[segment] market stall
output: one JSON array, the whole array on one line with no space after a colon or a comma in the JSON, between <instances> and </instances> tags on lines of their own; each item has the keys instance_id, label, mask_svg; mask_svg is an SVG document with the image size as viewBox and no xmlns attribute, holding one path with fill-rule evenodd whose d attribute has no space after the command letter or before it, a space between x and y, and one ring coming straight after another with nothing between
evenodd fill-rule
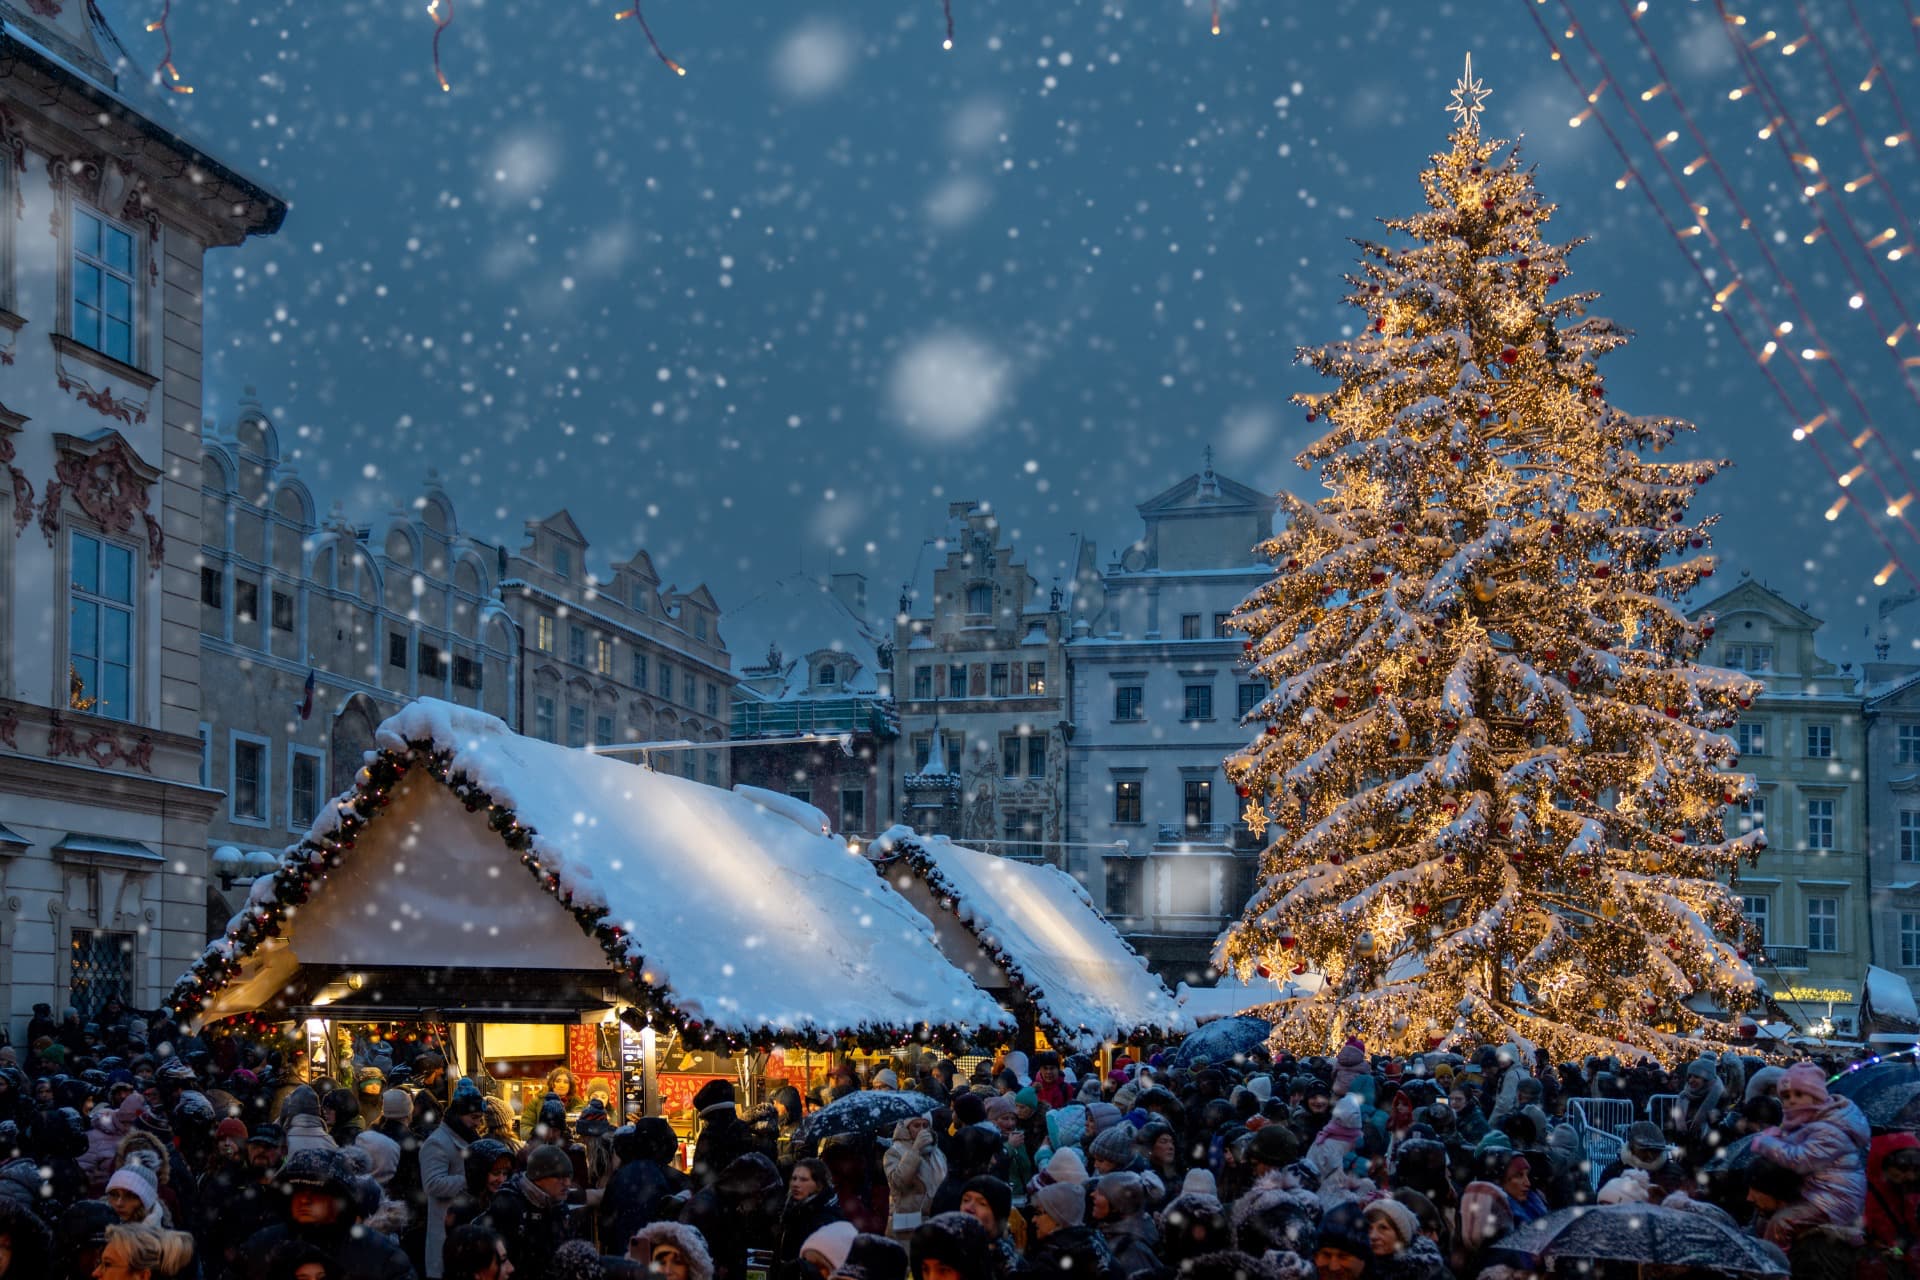
<instances>
[{"instance_id":1,"label":"market stall","mask_svg":"<svg viewBox=\"0 0 1920 1280\"><path fill-rule=\"evenodd\" d=\"M1072 877L1052 866L1017 861L961 846L942 836L921 836L904 826L890 829L875 840L868 851L889 883L931 920L942 951L979 986L1000 996L1027 1028L1037 1028L1055 1045L1086 1051L1140 1037L1172 1037L1192 1031L1193 1024L1146 962L1096 909L1085 891Z\"/></svg>"},{"instance_id":2,"label":"market stall","mask_svg":"<svg viewBox=\"0 0 1920 1280\"><path fill-rule=\"evenodd\" d=\"M243 1014L305 1025L319 1072L358 1066L382 1029L404 1022L426 1029L419 1041L447 1054L452 1074L481 1077L510 1104L533 1106L562 1071L572 1086L572 1111L597 1092L629 1110L665 1111L699 1085L667 1077L735 1078L748 1085L776 1051L824 1060L835 1051L1005 1036L1013 1020L941 955L930 924L842 843L751 797L513 734L501 720L435 700L419 700L387 721L352 790L334 800L273 874L255 881L245 907L175 986L172 1001L181 1017L200 1025Z\"/></svg>"}]
</instances>

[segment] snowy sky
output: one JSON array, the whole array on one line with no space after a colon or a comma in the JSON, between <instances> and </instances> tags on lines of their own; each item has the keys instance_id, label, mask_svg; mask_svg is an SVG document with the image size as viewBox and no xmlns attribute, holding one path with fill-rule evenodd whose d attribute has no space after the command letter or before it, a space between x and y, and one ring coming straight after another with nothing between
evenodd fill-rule
<instances>
[{"instance_id":1,"label":"snowy sky","mask_svg":"<svg viewBox=\"0 0 1920 1280\"><path fill-rule=\"evenodd\" d=\"M991 499L1026 547L1044 588L1082 533L1109 550L1138 532L1132 504L1196 469L1206 444L1237 479L1309 491L1291 458L1311 430L1285 397L1315 381L1292 364L1293 348L1345 332L1339 273L1376 216L1416 208L1418 166L1446 141L1448 92L1468 48L1490 88L1487 129L1526 138L1562 237L1589 235L1574 282L1608 293L1600 308L1641 335L1607 370L1615 404L1698 420L1702 449L1738 462L1702 499L1726 511L1719 585L1748 569L1828 619L1827 651L1861 659L1885 554L1854 515L1822 520L1837 491L1703 293L1598 129L1567 127L1581 106L1518 0L1224 1L1224 35L1210 36L1206 0L954 0L958 47L943 54L939 0L649 0L648 19L687 77L662 68L614 0L458 0L441 48L452 93L434 84L425 1L190 0L173 8L176 60L198 92L177 102L195 131L292 200L285 230L208 264L208 412L229 419L245 383L257 386L321 498L372 519L438 466L473 533L517 538L521 519L568 506L606 558L645 544L669 580L709 582L725 607L794 567L864 569L886 603L955 498ZM1706 1L1655 0L1645 25L1749 209L1910 472L1920 440L1913 400L1828 245L1799 243L1814 222L1754 100L1728 101L1745 78ZM1915 44L1890 5L1863 5L1888 72L1858 106L1873 137L1896 132L1887 81L1920 108ZM1570 0L1633 95L1656 81L1613 0ZM1792 316L1705 171L1693 187L1775 320ZM1813 56L1780 57L1778 40L1759 54L1808 129L1830 95ZM1843 80L1858 80L1869 60L1840 0L1812 0ZM1920 209L1914 148L1873 149L1904 208ZM145 0L102 0L136 51L157 58ZM1836 181L1865 166L1838 122L1815 138ZM1881 186L1846 200L1868 230L1896 222ZM1791 3L1747 5L1755 26L1798 30ZM1682 128L1668 93L1644 106L1650 129ZM1811 368L1828 401L1848 405L1831 361ZM1611 98L1605 104L1641 162L1652 156ZM1913 298L1914 257L1880 266ZM1920 542L1883 519L1903 556L1920 565ZM1868 456L1896 495L1905 487L1877 449ZM1541 9L1558 35L1562 0Z\"/></svg>"}]
</instances>

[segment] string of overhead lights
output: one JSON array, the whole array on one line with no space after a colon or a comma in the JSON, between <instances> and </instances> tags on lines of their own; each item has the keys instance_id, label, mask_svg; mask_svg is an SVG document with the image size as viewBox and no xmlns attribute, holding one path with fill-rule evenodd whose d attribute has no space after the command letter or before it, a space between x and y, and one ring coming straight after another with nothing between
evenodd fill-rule
<instances>
[{"instance_id":1,"label":"string of overhead lights","mask_svg":"<svg viewBox=\"0 0 1920 1280\"><path fill-rule=\"evenodd\" d=\"M1868 92L1877 75L1885 72L1885 64L1881 58L1870 32L1861 19L1854 0L1846 0L1849 18L1868 55L1869 71L1862 81L1861 93ZM1900 123L1903 137L1912 140L1913 128L1901 98L1889 73L1886 86L1890 102ZM1907 9L1910 28L1920 41L1920 20L1914 17L1911 0L1907 1Z\"/></svg>"},{"instance_id":2,"label":"string of overhead lights","mask_svg":"<svg viewBox=\"0 0 1920 1280\"><path fill-rule=\"evenodd\" d=\"M440 42L442 34L452 21L452 0L431 0L426 11L435 24L432 45L433 66L437 80L443 92L450 92L450 84L442 69L440 58ZM441 11L443 4L445 8L444 17Z\"/></svg>"},{"instance_id":3,"label":"string of overhead lights","mask_svg":"<svg viewBox=\"0 0 1920 1280\"><path fill-rule=\"evenodd\" d=\"M1639 95L1644 103L1664 92L1669 96L1701 155L1676 173L1661 144L1654 140L1601 54L1562 0L1569 17L1569 32L1575 34L1602 70L1688 207L1696 212L1695 225L1719 254L1732 279L1714 293L1716 312L1745 284L1745 275L1721 244L1704 215L1705 206L1690 195L1682 177L1709 166L1764 261L1791 302L1798 322L1815 345L1801 350L1802 362L1793 365L1819 410L1809 419L1800 419L1794 437L1800 440L1828 423L1838 424L1839 416L1818 389L1804 363L1808 359L1823 359L1832 364L1862 421L1862 430L1844 437L1858 463L1840 483L1847 488L1864 475L1880 490L1885 510L1920 542L1920 534L1902 515L1911 498L1898 498L1871 468L1864 449L1876 440L1911 495L1913 485L1899 456L1880 431L1832 347L1821 338L1813 317L1786 269L1780 264L1669 75L1658 53L1638 19L1646 10L1644 3L1630 8L1626 0L1616 0L1660 79L1657 85ZM1743 291L1765 330L1772 335L1760 351L1762 360L1770 360L1793 329L1793 323L1775 324L1764 312L1756 289ZM1890 336L1873 311L1869 312L1883 341ZM1856 278L1855 298L1865 301L1866 291ZM1836 242L1834 250L1851 271L1851 262ZM1901 384L1915 395L1902 370ZM1844 493L1839 505L1848 503Z\"/></svg>"},{"instance_id":4,"label":"string of overhead lights","mask_svg":"<svg viewBox=\"0 0 1920 1280\"><path fill-rule=\"evenodd\" d=\"M637 0L635 0L631 8L619 12L614 15L616 21L631 18L635 20L656 57L667 67L678 75L684 77L687 73L685 68L666 53L650 28Z\"/></svg>"},{"instance_id":5,"label":"string of overhead lights","mask_svg":"<svg viewBox=\"0 0 1920 1280\"><path fill-rule=\"evenodd\" d=\"M1595 107L1605 88L1597 85L1590 91L1537 11L1547 0L1536 0L1525 6L1549 51L1550 60L1558 64L1576 91L1590 106L1575 119L1591 119L1600 127L1625 169L1625 180L1638 186L1709 296L1716 292L1710 278L1685 243L1688 238L1664 207L1607 118ZM1884 586L1897 573L1920 590L1920 576L1903 559L1876 519L1862 506L1840 502L1828 510L1827 517L1834 520L1847 505L1853 505L1873 538L1889 556L1889 561L1874 577L1875 586ZM1722 307L1719 312L1742 348L1759 369L1796 422L1802 421L1793 399L1734 317ZM1844 491L1851 484L1841 484L1841 474L1813 434L1807 433L1802 436L1829 477Z\"/></svg>"},{"instance_id":6,"label":"string of overhead lights","mask_svg":"<svg viewBox=\"0 0 1920 1280\"><path fill-rule=\"evenodd\" d=\"M182 83L182 78L173 60L173 47L168 22L170 16L171 0L163 0L161 17L145 25L147 32L160 34L164 41L164 51L160 67L160 83L170 91L190 96L194 91L192 86Z\"/></svg>"}]
</instances>

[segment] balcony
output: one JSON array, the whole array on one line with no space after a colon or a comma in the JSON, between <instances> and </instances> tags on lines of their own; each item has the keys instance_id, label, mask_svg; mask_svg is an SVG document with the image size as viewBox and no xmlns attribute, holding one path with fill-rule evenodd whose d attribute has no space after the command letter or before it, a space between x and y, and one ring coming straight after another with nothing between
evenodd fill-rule
<instances>
[{"instance_id":1,"label":"balcony","mask_svg":"<svg viewBox=\"0 0 1920 1280\"><path fill-rule=\"evenodd\" d=\"M1157 826L1155 851L1208 851L1229 852L1241 847L1238 842L1237 831L1244 830L1239 824L1217 823L1162 823Z\"/></svg>"},{"instance_id":2,"label":"balcony","mask_svg":"<svg viewBox=\"0 0 1920 1280\"><path fill-rule=\"evenodd\" d=\"M892 700L870 696L815 699L800 698L766 702L738 701L731 708L731 737L735 739L796 736L807 734L869 733L890 739L898 733Z\"/></svg>"},{"instance_id":3,"label":"balcony","mask_svg":"<svg viewBox=\"0 0 1920 1280\"><path fill-rule=\"evenodd\" d=\"M1809 947L1769 945L1764 947L1761 955L1755 958L1754 967L1762 969L1803 970L1808 968Z\"/></svg>"}]
</instances>

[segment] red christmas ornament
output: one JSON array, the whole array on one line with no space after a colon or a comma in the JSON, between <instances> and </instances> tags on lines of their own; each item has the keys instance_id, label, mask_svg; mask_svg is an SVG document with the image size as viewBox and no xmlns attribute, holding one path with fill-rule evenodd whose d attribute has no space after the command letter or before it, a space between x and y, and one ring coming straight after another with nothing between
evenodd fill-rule
<instances>
[{"instance_id":1,"label":"red christmas ornament","mask_svg":"<svg viewBox=\"0 0 1920 1280\"><path fill-rule=\"evenodd\" d=\"M1279 942L1282 948L1290 950L1294 948L1297 944L1297 940L1296 936L1290 933L1280 935Z\"/></svg>"},{"instance_id":2,"label":"red christmas ornament","mask_svg":"<svg viewBox=\"0 0 1920 1280\"><path fill-rule=\"evenodd\" d=\"M1418 654L1415 659L1418 666L1424 666L1428 665L1429 659L1428 655L1424 654Z\"/></svg>"},{"instance_id":3,"label":"red christmas ornament","mask_svg":"<svg viewBox=\"0 0 1920 1280\"><path fill-rule=\"evenodd\" d=\"M1369 579L1372 584L1378 585L1384 582L1386 575L1383 570L1377 568L1369 572Z\"/></svg>"},{"instance_id":4,"label":"red christmas ornament","mask_svg":"<svg viewBox=\"0 0 1920 1280\"><path fill-rule=\"evenodd\" d=\"M1581 865L1576 868L1576 874L1581 878L1590 878L1593 873L1593 869L1589 866L1585 865Z\"/></svg>"},{"instance_id":5,"label":"red christmas ornament","mask_svg":"<svg viewBox=\"0 0 1920 1280\"><path fill-rule=\"evenodd\" d=\"M1457 463L1462 460L1462 454L1458 449L1450 451L1449 456L1451 461Z\"/></svg>"},{"instance_id":6,"label":"red christmas ornament","mask_svg":"<svg viewBox=\"0 0 1920 1280\"><path fill-rule=\"evenodd\" d=\"M1306 414L1306 422L1313 423L1317 421L1317 414L1311 411Z\"/></svg>"},{"instance_id":7,"label":"red christmas ornament","mask_svg":"<svg viewBox=\"0 0 1920 1280\"><path fill-rule=\"evenodd\" d=\"M1696 536L1689 539L1690 546L1696 549L1704 547L1704 539L1700 537Z\"/></svg>"},{"instance_id":8,"label":"red christmas ornament","mask_svg":"<svg viewBox=\"0 0 1920 1280\"><path fill-rule=\"evenodd\" d=\"M1424 918L1430 913L1430 906L1425 903L1418 903L1413 905L1412 909L1412 914L1417 918Z\"/></svg>"},{"instance_id":9,"label":"red christmas ornament","mask_svg":"<svg viewBox=\"0 0 1920 1280\"><path fill-rule=\"evenodd\" d=\"M1703 639L1707 638L1711 638L1715 631L1715 627L1710 624L1703 626L1701 633Z\"/></svg>"},{"instance_id":10,"label":"red christmas ornament","mask_svg":"<svg viewBox=\"0 0 1920 1280\"><path fill-rule=\"evenodd\" d=\"M1519 357L1519 354L1516 348L1509 346L1502 350L1499 357L1502 362L1510 365L1516 362Z\"/></svg>"},{"instance_id":11,"label":"red christmas ornament","mask_svg":"<svg viewBox=\"0 0 1920 1280\"><path fill-rule=\"evenodd\" d=\"M1542 661L1549 663L1554 662L1558 655L1557 650L1553 649L1547 649L1542 652Z\"/></svg>"},{"instance_id":12,"label":"red christmas ornament","mask_svg":"<svg viewBox=\"0 0 1920 1280\"><path fill-rule=\"evenodd\" d=\"M1256 966L1255 970L1258 976L1266 980L1272 976L1269 968L1264 963Z\"/></svg>"},{"instance_id":13,"label":"red christmas ornament","mask_svg":"<svg viewBox=\"0 0 1920 1280\"><path fill-rule=\"evenodd\" d=\"M1491 198L1487 198L1482 200L1482 209L1488 211L1493 210L1496 206L1496 202Z\"/></svg>"},{"instance_id":14,"label":"red christmas ornament","mask_svg":"<svg viewBox=\"0 0 1920 1280\"><path fill-rule=\"evenodd\" d=\"M1519 270L1526 271L1530 266L1530 258L1523 256L1518 259L1516 264Z\"/></svg>"},{"instance_id":15,"label":"red christmas ornament","mask_svg":"<svg viewBox=\"0 0 1920 1280\"><path fill-rule=\"evenodd\" d=\"M1336 853L1329 855L1328 861L1331 865L1337 867L1343 865L1344 859L1342 855Z\"/></svg>"},{"instance_id":16,"label":"red christmas ornament","mask_svg":"<svg viewBox=\"0 0 1920 1280\"><path fill-rule=\"evenodd\" d=\"M1385 323L1384 317L1377 318L1373 326L1376 332L1384 331Z\"/></svg>"},{"instance_id":17,"label":"red christmas ornament","mask_svg":"<svg viewBox=\"0 0 1920 1280\"><path fill-rule=\"evenodd\" d=\"M1610 567L1606 565L1599 565L1593 571L1594 577L1605 580L1610 577L1611 573Z\"/></svg>"},{"instance_id":18,"label":"red christmas ornament","mask_svg":"<svg viewBox=\"0 0 1920 1280\"><path fill-rule=\"evenodd\" d=\"M1457 855L1451 852L1449 852L1443 855L1443 865L1452 866L1456 864L1458 859Z\"/></svg>"},{"instance_id":19,"label":"red christmas ornament","mask_svg":"<svg viewBox=\"0 0 1920 1280\"><path fill-rule=\"evenodd\" d=\"M1677 718L1680 714L1680 707L1673 705L1668 705L1665 709L1665 714L1670 718Z\"/></svg>"},{"instance_id":20,"label":"red christmas ornament","mask_svg":"<svg viewBox=\"0 0 1920 1280\"><path fill-rule=\"evenodd\" d=\"M1252 653L1255 647L1254 642L1249 639L1243 642L1243 651L1247 653Z\"/></svg>"},{"instance_id":21,"label":"red christmas ornament","mask_svg":"<svg viewBox=\"0 0 1920 1280\"><path fill-rule=\"evenodd\" d=\"M1712 477L1710 473L1703 472L1697 474L1695 478L1696 485L1704 486Z\"/></svg>"},{"instance_id":22,"label":"red christmas ornament","mask_svg":"<svg viewBox=\"0 0 1920 1280\"><path fill-rule=\"evenodd\" d=\"M1250 797L1251 793L1250 788L1243 785L1236 787L1236 792L1239 797L1244 799Z\"/></svg>"},{"instance_id":23,"label":"red christmas ornament","mask_svg":"<svg viewBox=\"0 0 1920 1280\"><path fill-rule=\"evenodd\" d=\"M1503 835L1510 834L1513 826L1511 819L1502 818L1497 824L1497 830Z\"/></svg>"},{"instance_id":24,"label":"red christmas ornament","mask_svg":"<svg viewBox=\"0 0 1920 1280\"><path fill-rule=\"evenodd\" d=\"M1556 521L1551 523L1549 527L1552 534L1559 535L1564 531L1564 527L1561 523Z\"/></svg>"},{"instance_id":25,"label":"red christmas ornament","mask_svg":"<svg viewBox=\"0 0 1920 1280\"><path fill-rule=\"evenodd\" d=\"M1405 526L1403 522L1394 522L1391 526L1392 531L1396 534L1405 534Z\"/></svg>"},{"instance_id":26,"label":"red christmas ornament","mask_svg":"<svg viewBox=\"0 0 1920 1280\"><path fill-rule=\"evenodd\" d=\"M1556 273L1548 275L1547 284L1550 286L1558 283L1560 276Z\"/></svg>"},{"instance_id":27,"label":"red christmas ornament","mask_svg":"<svg viewBox=\"0 0 1920 1280\"><path fill-rule=\"evenodd\" d=\"M1712 567L1708 566L1701 570L1700 575L1703 578L1709 578L1713 576L1714 571Z\"/></svg>"},{"instance_id":28,"label":"red christmas ornament","mask_svg":"<svg viewBox=\"0 0 1920 1280\"><path fill-rule=\"evenodd\" d=\"M1478 416L1479 420L1484 421L1490 418L1493 412L1490 407L1482 406L1478 411Z\"/></svg>"},{"instance_id":29,"label":"red christmas ornament","mask_svg":"<svg viewBox=\"0 0 1920 1280\"><path fill-rule=\"evenodd\" d=\"M1349 705L1350 699L1350 695L1343 693L1339 693L1334 696L1333 703L1336 710L1343 710Z\"/></svg>"},{"instance_id":30,"label":"red christmas ornament","mask_svg":"<svg viewBox=\"0 0 1920 1280\"><path fill-rule=\"evenodd\" d=\"M1297 558L1289 557L1284 566L1285 568L1290 570L1296 568L1298 564Z\"/></svg>"},{"instance_id":31,"label":"red christmas ornament","mask_svg":"<svg viewBox=\"0 0 1920 1280\"><path fill-rule=\"evenodd\" d=\"M1275 724L1269 724L1266 728L1266 732L1268 736L1278 736L1280 732L1279 726Z\"/></svg>"}]
</instances>

